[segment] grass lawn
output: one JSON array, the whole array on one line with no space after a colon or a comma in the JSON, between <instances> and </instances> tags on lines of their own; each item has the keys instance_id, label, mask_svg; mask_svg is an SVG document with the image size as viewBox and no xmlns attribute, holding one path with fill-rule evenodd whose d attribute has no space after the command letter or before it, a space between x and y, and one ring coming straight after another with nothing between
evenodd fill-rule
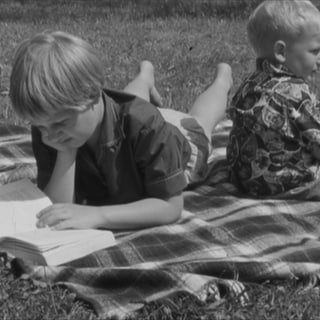
<instances>
[{"instance_id":1,"label":"grass lawn","mask_svg":"<svg viewBox=\"0 0 320 320\"><path fill-rule=\"evenodd\" d=\"M25 38L44 30L64 30L86 39L98 49L105 64L106 85L121 89L134 75L141 60L148 59L155 65L157 86L164 100L165 106L181 110L188 110L196 96L206 88L213 80L216 64L223 61L229 63L233 70L235 89L239 84L241 79L254 68L254 56L247 43L245 32L245 20L250 10L260 0L81 0L77 1L21 0L3 0L0 4L0 119L16 123L22 123L11 111L7 95L11 59L16 45ZM320 319L320 302L318 289L304 289L297 283L289 282L253 284L248 286L248 293L251 298L251 304L242 306L237 299L227 299L206 304L202 304L185 295L146 305L135 319L277 319ZM74 295L61 288L55 288L25 279L14 279L3 262L0 266L0 319L16 320L21 319L93 319L97 319L90 307L76 301Z\"/></svg>"},{"instance_id":2,"label":"grass lawn","mask_svg":"<svg viewBox=\"0 0 320 320\"><path fill-rule=\"evenodd\" d=\"M6 92L11 59L16 45L23 39L43 30L64 30L86 39L98 49L105 64L106 85L116 88L122 88L134 76L140 61L146 59L152 61L156 70L157 86L163 97L166 106L184 110L188 109L195 97L213 80L216 63L223 61L231 64L234 71L235 88L243 76L253 67L253 54L248 48L245 35L245 22L241 19L231 19L230 14L221 9L217 10L225 0L200 1L198 5L191 0L88 0L92 5L86 5L86 1L58 1L60 5L50 5L48 0L24 0L25 4L21 5L19 1L5 0L4 4L0 3L0 62L3 67L1 86L1 91ZM0 116L15 121L15 117L11 113L7 101L3 101ZM235 5L243 0L227 0ZM216 17L211 17L215 10L220 14Z\"/></svg>"}]
</instances>

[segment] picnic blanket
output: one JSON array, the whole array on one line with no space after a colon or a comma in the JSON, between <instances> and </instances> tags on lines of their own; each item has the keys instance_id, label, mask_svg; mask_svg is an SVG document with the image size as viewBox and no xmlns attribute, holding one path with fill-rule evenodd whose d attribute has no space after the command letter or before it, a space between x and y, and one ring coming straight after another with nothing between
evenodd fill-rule
<instances>
[{"instance_id":1,"label":"picnic blanket","mask_svg":"<svg viewBox=\"0 0 320 320\"><path fill-rule=\"evenodd\" d=\"M212 170L209 179L202 185L185 192L185 209L180 220L175 224L116 234L118 242L116 246L95 253L64 266L54 267L29 266L17 259L12 261L13 271L17 274L28 273L31 277L66 286L81 298L90 303L99 316L106 318L114 316L121 319L142 307L144 303L163 298L181 291L188 292L198 298L204 300L213 298L218 299L223 295L241 294L247 282L259 282L276 279L316 279L315 284L320 273L320 211L319 202L281 199L252 199L244 197L229 181L229 170L225 157L225 147L231 122L225 121L218 126L214 136L215 149L212 158ZM0 153L4 147L0 144Z\"/></svg>"},{"instance_id":2,"label":"picnic blanket","mask_svg":"<svg viewBox=\"0 0 320 320\"><path fill-rule=\"evenodd\" d=\"M36 176L37 175L36 162L33 156L31 142L31 137L28 129L21 126L6 123L0 121L0 185L1 185L18 180L24 177L29 179L35 182Z\"/></svg>"}]
</instances>

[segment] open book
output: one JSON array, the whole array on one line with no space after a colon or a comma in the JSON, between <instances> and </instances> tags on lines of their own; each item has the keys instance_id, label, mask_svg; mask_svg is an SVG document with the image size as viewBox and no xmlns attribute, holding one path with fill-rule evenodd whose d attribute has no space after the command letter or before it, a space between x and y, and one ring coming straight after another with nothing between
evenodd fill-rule
<instances>
[{"instance_id":1,"label":"open book","mask_svg":"<svg viewBox=\"0 0 320 320\"><path fill-rule=\"evenodd\" d=\"M48 197L29 180L25 179L1 186L0 187L0 251L6 251L15 256L21 258L27 262L32 264L43 265L59 265L80 258L93 252L116 244L113 232L106 230L83 229L77 230L52 230L48 228L40 229L36 229L36 214L43 209L52 204Z\"/></svg>"}]
</instances>

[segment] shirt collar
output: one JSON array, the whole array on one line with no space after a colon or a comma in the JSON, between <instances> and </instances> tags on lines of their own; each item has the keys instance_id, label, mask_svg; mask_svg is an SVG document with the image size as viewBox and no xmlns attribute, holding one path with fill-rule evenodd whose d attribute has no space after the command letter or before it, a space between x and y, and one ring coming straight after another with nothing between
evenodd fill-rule
<instances>
[{"instance_id":1,"label":"shirt collar","mask_svg":"<svg viewBox=\"0 0 320 320\"><path fill-rule=\"evenodd\" d=\"M258 58L256 61L256 67L258 71L262 71L273 76L286 76L295 77L295 76L287 67L282 64L279 64L273 63L266 59L262 58Z\"/></svg>"},{"instance_id":2,"label":"shirt collar","mask_svg":"<svg viewBox=\"0 0 320 320\"><path fill-rule=\"evenodd\" d=\"M98 146L103 146L110 147L118 144L122 140L124 139L125 135L123 129L123 117L121 117L121 105L119 105L111 98L104 92L102 92L102 96L104 105L104 114L101 126L100 136L98 142Z\"/></svg>"}]
</instances>

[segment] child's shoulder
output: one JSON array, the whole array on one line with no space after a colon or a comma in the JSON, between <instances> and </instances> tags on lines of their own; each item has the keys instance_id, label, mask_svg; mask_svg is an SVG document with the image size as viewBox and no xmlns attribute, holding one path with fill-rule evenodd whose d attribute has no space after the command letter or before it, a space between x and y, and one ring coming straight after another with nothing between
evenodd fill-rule
<instances>
[{"instance_id":1,"label":"child's shoulder","mask_svg":"<svg viewBox=\"0 0 320 320\"><path fill-rule=\"evenodd\" d=\"M308 83L302 79L301 78L287 77L283 77L277 84L274 88L274 92L283 96L285 96L289 98L293 98L296 100L314 99L315 95L312 89Z\"/></svg>"},{"instance_id":2,"label":"child's shoulder","mask_svg":"<svg viewBox=\"0 0 320 320\"><path fill-rule=\"evenodd\" d=\"M110 89L104 89L104 93L110 98L118 105L120 113L120 118L128 124L138 130L144 127L156 130L158 127L165 126L165 122L161 114L156 106L145 100L141 98L131 94L121 91Z\"/></svg>"}]
</instances>

